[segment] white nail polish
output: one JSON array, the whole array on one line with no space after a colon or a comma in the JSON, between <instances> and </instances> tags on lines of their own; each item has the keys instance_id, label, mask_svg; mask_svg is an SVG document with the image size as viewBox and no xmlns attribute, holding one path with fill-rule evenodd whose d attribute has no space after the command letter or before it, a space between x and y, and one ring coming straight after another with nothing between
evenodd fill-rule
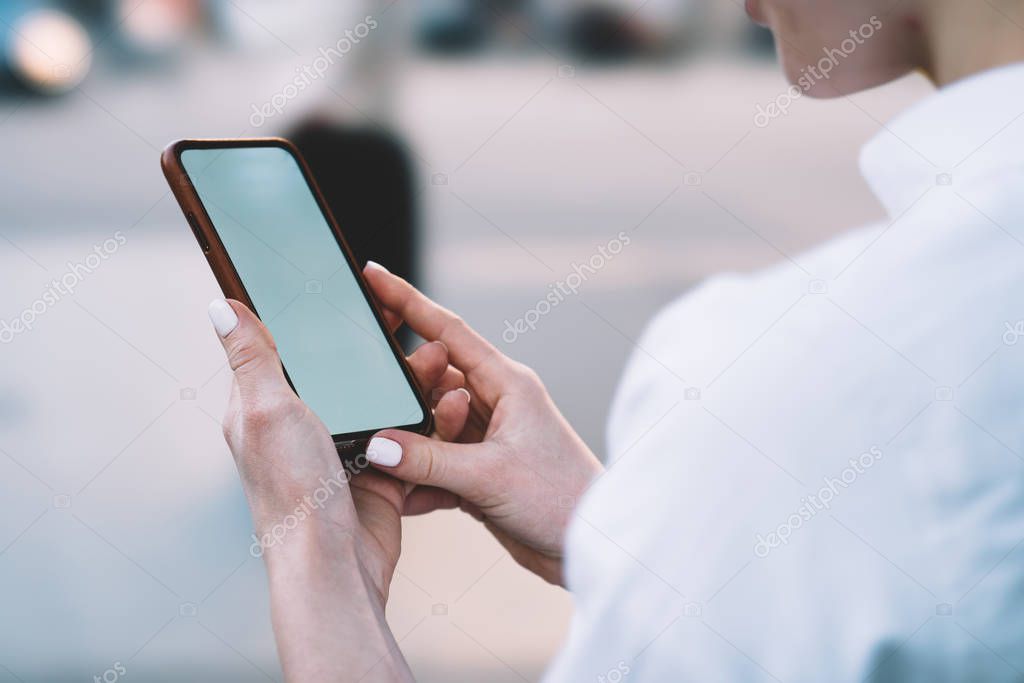
<instances>
[{"instance_id":1,"label":"white nail polish","mask_svg":"<svg viewBox=\"0 0 1024 683\"><path fill-rule=\"evenodd\" d=\"M216 299L210 303L208 310L208 314L216 332L222 339L226 336L238 326L238 319L236 314L229 304L224 299Z\"/></svg>"},{"instance_id":2,"label":"white nail polish","mask_svg":"<svg viewBox=\"0 0 1024 683\"><path fill-rule=\"evenodd\" d=\"M457 391L462 393L465 395L467 403L471 403L471 395L469 391L465 388L461 387L457 389Z\"/></svg>"},{"instance_id":3,"label":"white nail polish","mask_svg":"<svg viewBox=\"0 0 1024 683\"><path fill-rule=\"evenodd\" d=\"M381 437L374 437L370 442L367 449L366 458L372 463L388 467L392 467L397 465L401 462L402 456L402 449L400 444L392 440Z\"/></svg>"},{"instance_id":4,"label":"white nail polish","mask_svg":"<svg viewBox=\"0 0 1024 683\"><path fill-rule=\"evenodd\" d=\"M366 264L368 268L382 271L386 273L389 273L388 269L376 262L369 259Z\"/></svg>"}]
</instances>

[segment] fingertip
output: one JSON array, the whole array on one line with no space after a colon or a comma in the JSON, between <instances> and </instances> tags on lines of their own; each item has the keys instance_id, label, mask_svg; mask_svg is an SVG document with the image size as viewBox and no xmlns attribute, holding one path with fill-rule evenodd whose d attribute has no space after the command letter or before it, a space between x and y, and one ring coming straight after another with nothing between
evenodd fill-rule
<instances>
[{"instance_id":1,"label":"fingertip","mask_svg":"<svg viewBox=\"0 0 1024 683\"><path fill-rule=\"evenodd\" d=\"M215 330L219 337L223 339L228 336L231 332L237 328L239 321L238 316L233 306L226 299L216 299L211 301L208 307L208 315Z\"/></svg>"},{"instance_id":2,"label":"fingertip","mask_svg":"<svg viewBox=\"0 0 1024 683\"><path fill-rule=\"evenodd\" d=\"M382 299L386 298L387 290L391 279L395 277L385 268L381 265L373 261L368 261L362 271L365 279L378 299Z\"/></svg>"},{"instance_id":3,"label":"fingertip","mask_svg":"<svg viewBox=\"0 0 1024 683\"><path fill-rule=\"evenodd\" d=\"M488 468L480 466L473 445L465 445L400 430L384 430L375 435L368 446L367 460L386 470L391 475L409 483L441 487L461 496L478 488Z\"/></svg>"},{"instance_id":4,"label":"fingertip","mask_svg":"<svg viewBox=\"0 0 1024 683\"><path fill-rule=\"evenodd\" d=\"M469 407L468 392L461 388L447 392L439 401L434 411L435 423L435 430L438 437L445 441L455 441L464 429L469 415Z\"/></svg>"},{"instance_id":5,"label":"fingertip","mask_svg":"<svg viewBox=\"0 0 1024 683\"><path fill-rule=\"evenodd\" d=\"M439 340L435 340L427 343L438 349L437 354L444 359L444 368L442 368L442 372L448 368L449 349L444 343Z\"/></svg>"},{"instance_id":6,"label":"fingertip","mask_svg":"<svg viewBox=\"0 0 1024 683\"><path fill-rule=\"evenodd\" d=\"M374 464L385 467L394 467L401 463L403 452L402 446L399 442L381 433L372 437L367 447L366 457L368 461Z\"/></svg>"},{"instance_id":7,"label":"fingertip","mask_svg":"<svg viewBox=\"0 0 1024 683\"><path fill-rule=\"evenodd\" d=\"M420 387L426 392L430 392L433 397L440 381L443 377L449 365L448 353L446 348L434 342L426 342L418 348L407 358L409 366L413 373Z\"/></svg>"},{"instance_id":8,"label":"fingertip","mask_svg":"<svg viewBox=\"0 0 1024 683\"><path fill-rule=\"evenodd\" d=\"M376 262L368 260L363 270L363 274L367 281L378 287L386 285L390 279L394 277L388 269Z\"/></svg>"},{"instance_id":9,"label":"fingertip","mask_svg":"<svg viewBox=\"0 0 1024 683\"><path fill-rule=\"evenodd\" d=\"M452 406L456 408L463 409L470 403L466 396L466 392L460 389L453 389L445 392L438 401L438 407L445 406Z\"/></svg>"},{"instance_id":10,"label":"fingertip","mask_svg":"<svg viewBox=\"0 0 1024 683\"><path fill-rule=\"evenodd\" d=\"M388 428L380 431L374 434L371 438L369 444L371 444L378 439L384 439L395 442L401 443L405 437L410 435L412 433L401 430Z\"/></svg>"},{"instance_id":11,"label":"fingertip","mask_svg":"<svg viewBox=\"0 0 1024 683\"><path fill-rule=\"evenodd\" d=\"M236 314L241 322L244 322L248 320L259 322L259 319L251 308L241 301L234 299L229 298L224 299Z\"/></svg>"}]
</instances>

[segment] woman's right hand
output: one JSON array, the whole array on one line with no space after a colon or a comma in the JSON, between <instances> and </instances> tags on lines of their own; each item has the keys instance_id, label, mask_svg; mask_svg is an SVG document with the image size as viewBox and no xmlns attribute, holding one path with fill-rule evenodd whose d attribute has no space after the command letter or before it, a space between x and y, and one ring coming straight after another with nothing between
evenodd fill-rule
<instances>
[{"instance_id":1,"label":"woman's right hand","mask_svg":"<svg viewBox=\"0 0 1024 683\"><path fill-rule=\"evenodd\" d=\"M363 273L392 324L402 321L427 341L439 341L447 346L451 365L447 373L463 380L471 395L467 424L449 442L398 430L380 431L369 444L367 456L381 470L418 487L406 498L404 514L421 514L437 509L459 507L481 521L520 564L552 583L562 585L562 558L565 533L578 498L604 468L559 412L535 372L505 356L451 312L439 306L402 279L371 263Z\"/></svg>"}]
</instances>

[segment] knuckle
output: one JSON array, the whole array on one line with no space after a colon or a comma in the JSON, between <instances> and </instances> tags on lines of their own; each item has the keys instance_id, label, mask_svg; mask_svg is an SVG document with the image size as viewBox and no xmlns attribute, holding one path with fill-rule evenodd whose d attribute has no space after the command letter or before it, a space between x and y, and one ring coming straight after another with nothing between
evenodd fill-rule
<instances>
[{"instance_id":1,"label":"knuckle","mask_svg":"<svg viewBox=\"0 0 1024 683\"><path fill-rule=\"evenodd\" d=\"M543 389L543 384L539 375L530 367L517 361L511 361L511 373L521 388L529 390Z\"/></svg>"},{"instance_id":2,"label":"knuckle","mask_svg":"<svg viewBox=\"0 0 1024 683\"><path fill-rule=\"evenodd\" d=\"M420 470L423 482L435 482L444 480L444 461L437 451L436 446L433 442L428 442L423 446L422 457L420 460Z\"/></svg>"},{"instance_id":3,"label":"knuckle","mask_svg":"<svg viewBox=\"0 0 1024 683\"><path fill-rule=\"evenodd\" d=\"M296 413L299 406L298 401L290 398L274 398L269 400L265 399L259 402L250 410L249 417L255 424L266 425L276 423Z\"/></svg>"},{"instance_id":4,"label":"knuckle","mask_svg":"<svg viewBox=\"0 0 1024 683\"><path fill-rule=\"evenodd\" d=\"M233 371L237 371L242 368L254 366L265 361L268 357L273 358L277 352L277 346L268 330L261 327L258 333L245 336L231 341L229 345L228 354L230 365Z\"/></svg>"},{"instance_id":5,"label":"knuckle","mask_svg":"<svg viewBox=\"0 0 1024 683\"><path fill-rule=\"evenodd\" d=\"M221 429L224 438L233 451L240 438L241 434L240 426L241 418L241 410L236 399L232 398L229 402L221 422Z\"/></svg>"},{"instance_id":6,"label":"knuckle","mask_svg":"<svg viewBox=\"0 0 1024 683\"><path fill-rule=\"evenodd\" d=\"M304 407L297 397L279 396L272 396L244 402L238 420L234 420L232 424L240 422L242 431L249 437L261 435L276 426L299 418L304 411Z\"/></svg>"},{"instance_id":7,"label":"knuckle","mask_svg":"<svg viewBox=\"0 0 1024 683\"><path fill-rule=\"evenodd\" d=\"M470 329L468 324L458 315L446 309L444 309L446 319L439 334L439 338L449 338L462 335Z\"/></svg>"},{"instance_id":8,"label":"knuckle","mask_svg":"<svg viewBox=\"0 0 1024 683\"><path fill-rule=\"evenodd\" d=\"M238 431L236 427L233 419L228 416L226 416L221 425L222 434L225 441L229 446L233 447L237 440Z\"/></svg>"},{"instance_id":9,"label":"knuckle","mask_svg":"<svg viewBox=\"0 0 1024 683\"><path fill-rule=\"evenodd\" d=\"M286 444L302 447L306 438L302 432L295 432L294 427L304 418L307 408L297 397L273 396L251 400L242 399L230 402L221 426L224 438L237 464L250 470L254 461L261 461L271 450ZM315 428L309 432L309 437L320 437Z\"/></svg>"}]
</instances>

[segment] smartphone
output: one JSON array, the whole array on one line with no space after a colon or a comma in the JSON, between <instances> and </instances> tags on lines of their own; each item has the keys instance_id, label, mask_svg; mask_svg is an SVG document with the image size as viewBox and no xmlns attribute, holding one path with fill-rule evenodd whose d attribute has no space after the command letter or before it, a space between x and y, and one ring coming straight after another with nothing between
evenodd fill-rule
<instances>
[{"instance_id":1,"label":"smartphone","mask_svg":"<svg viewBox=\"0 0 1024 683\"><path fill-rule=\"evenodd\" d=\"M162 170L225 296L246 303L272 332L287 378L293 389L325 423L342 457L363 453L369 437L383 428L397 428L425 434L431 430L432 414L391 331L387 327L340 230L298 150L290 142L279 138L228 140L180 140L169 145L161 155Z\"/></svg>"}]
</instances>

